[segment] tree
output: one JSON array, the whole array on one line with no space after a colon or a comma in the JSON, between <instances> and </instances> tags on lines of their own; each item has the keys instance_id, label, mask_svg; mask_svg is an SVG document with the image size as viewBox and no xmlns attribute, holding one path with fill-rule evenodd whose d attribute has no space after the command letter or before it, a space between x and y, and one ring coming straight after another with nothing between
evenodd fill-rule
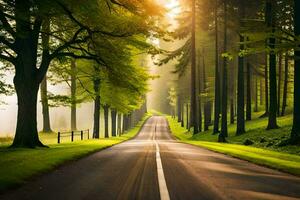
<instances>
[{"instance_id":1,"label":"tree","mask_svg":"<svg viewBox=\"0 0 300 200\"><path fill-rule=\"evenodd\" d=\"M45 132L52 132L50 124L50 120L49 107L48 98L47 81L47 77L46 74L40 86L41 98L42 105L43 123L43 127L42 131ZM48 19L46 19L43 24L42 27L43 32L48 33L50 32L50 20ZM45 35L42 38L42 45L44 49L50 48L49 47L49 37Z\"/></svg>"},{"instance_id":2,"label":"tree","mask_svg":"<svg viewBox=\"0 0 300 200\"><path fill-rule=\"evenodd\" d=\"M244 107L245 109L244 94L244 64L244 57L241 55L239 55L238 60L238 65L237 92L237 124L236 135L240 135L244 133L245 133L245 112ZM239 11L239 15L240 19L241 20L245 18L245 5L243 0L241 0ZM240 51L243 51L244 49L244 43L243 45L244 40L244 36L240 33L239 37L240 39ZM240 25L241 27L241 23L240 21Z\"/></svg>"},{"instance_id":3,"label":"tree","mask_svg":"<svg viewBox=\"0 0 300 200\"><path fill-rule=\"evenodd\" d=\"M213 132L214 134L219 133L219 122L221 106L221 101L220 82L219 63L219 52L218 54L219 49L218 30L218 0L215 0L215 8L214 12L215 18L215 100L214 105L215 103L214 110L214 127Z\"/></svg>"},{"instance_id":4,"label":"tree","mask_svg":"<svg viewBox=\"0 0 300 200\"><path fill-rule=\"evenodd\" d=\"M277 121L277 82L276 77L277 76L276 71L276 54L274 50L275 48L275 44L276 40L274 35L273 35L268 39L268 44L270 49L269 60L269 77L270 81L269 85L270 91L270 99L268 124L267 128L268 130L272 129L276 129L278 128ZM272 34L276 33L275 32L275 23L274 10L273 12L274 6L274 2L271 0L267 0L266 3L266 21L267 25L271 30Z\"/></svg>"},{"instance_id":5,"label":"tree","mask_svg":"<svg viewBox=\"0 0 300 200\"><path fill-rule=\"evenodd\" d=\"M223 61L222 86L222 109L221 116L222 114L221 125L221 131L219 135L218 141L221 142L226 142L226 139L224 139L228 136L227 119L227 98L228 94L227 77L227 60L226 56L223 57ZM227 52L227 8L227 0L224 0L224 42L223 51L224 53Z\"/></svg>"},{"instance_id":6,"label":"tree","mask_svg":"<svg viewBox=\"0 0 300 200\"><path fill-rule=\"evenodd\" d=\"M91 37L87 35L83 38L80 34L89 28L80 23L67 8L65 4L60 2L42 1L34 2L27 0L15 0L14 3L5 2L1 2L0 20L2 24L1 29L5 34L1 38L1 48L5 48L6 51L1 52L0 58L13 64L15 68L14 84L18 101L18 112L16 132L12 147L29 147L44 146L39 140L37 132L36 109L38 88L45 75L52 59L65 55L70 53L65 51L73 45L83 43ZM54 13L60 17L63 15L69 19L70 23L73 23L78 29L73 32L69 32L71 36L69 38L65 38L67 42L61 43L55 43L60 45L47 48L43 47L41 54L40 51L39 37L48 38L50 34L41 32L41 28L44 20ZM83 55L71 55L76 56L88 57Z\"/></svg>"},{"instance_id":7,"label":"tree","mask_svg":"<svg viewBox=\"0 0 300 200\"><path fill-rule=\"evenodd\" d=\"M191 39L191 102L190 107L191 119L191 123L190 127L193 127L193 134L197 134L198 132L198 116L196 111L197 109L197 104L196 85L196 4L195 0L192 0L192 10L191 8L192 16L192 20Z\"/></svg>"},{"instance_id":8,"label":"tree","mask_svg":"<svg viewBox=\"0 0 300 200\"><path fill-rule=\"evenodd\" d=\"M295 58L294 63L295 61L294 74L294 101L293 124L290 139L290 143L293 144L300 144L300 91L300 58L300 54L298 38L300 37L300 14L299 16L300 10L300 2L296 0L294 0L294 18L295 16L294 23L294 30L296 39L298 44L295 49Z\"/></svg>"},{"instance_id":9,"label":"tree","mask_svg":"<svg viewBox=\"0 0 300 200\"><path fill-rule=\"evenodd\" d=\"M20 0L4 1L0 3L1 9L0 14L1 30L4 34L1 37L1 48L6 50L1 52L0 58L13 64L15 68L15 72L14 83L18 101L18 112L16 132L12 147L29 147L44 146L39 140L37 129L36 113L37 95L40 83L42 82L52 60L65 57L82 58L91 60L95 60L99 63L105 65L104 61L100 54L92 54L86 46L87 43L92 43L95 35L115 37L127 36L138 33L146 34L151 23L145 23L149 18L149 14L154 15L158 13L160 9L155 10L151 9L151 3L144 5L138 2L117 1L105 1L101 2L94 0L86 2L81 2L70 0L41 1ZM109 14L114 6L113 4L117 4L132 13L139 13L136 18L138 20L128 23L126 28L119 26L119 29L110 27ZM51 33L40 31L44 21L50 18ZM45 38L49 38L50 44L45 46L40 44L40 37ZM100 2L103 6L107 6L106 12L99 12ZM138 23L143 24L137 28L134 26ZM106 23L98 23L105 18ZM126 31L131 29L130 34ZM122 29L126 30L125 34Z\"/></svg>"}]
</instances>

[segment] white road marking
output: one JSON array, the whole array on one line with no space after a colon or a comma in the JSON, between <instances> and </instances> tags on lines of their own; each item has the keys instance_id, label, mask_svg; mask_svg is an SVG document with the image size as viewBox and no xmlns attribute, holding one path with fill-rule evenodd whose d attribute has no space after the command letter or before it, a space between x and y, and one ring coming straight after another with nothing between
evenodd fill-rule
<instances>
[{"instance_id":1,"label":"white road marking","mask_svg":"<svg viewBox=\"0 0 300 200\"><path fill-rule=\"evenodd\" d=\"M161 200L170 200L170 198L164 174L162 164L160 155L160 151L158 143L154 137L154 142L156 146L156 159L157 169L158 179L160 195ZM156 132L156 124L155 126L155 134Z\"/></svg>"}]
</instances>

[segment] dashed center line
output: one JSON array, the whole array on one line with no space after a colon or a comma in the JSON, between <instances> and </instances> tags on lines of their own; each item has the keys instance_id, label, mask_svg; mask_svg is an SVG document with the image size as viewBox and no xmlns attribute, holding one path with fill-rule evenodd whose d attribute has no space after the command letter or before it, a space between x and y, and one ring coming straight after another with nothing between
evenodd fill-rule
<instances>
[{"instance_id":1,"label":"dashed center line","mask_svg":"<svg viewBox=\"0 0 300 200\"><path fill-rule=\"evenodd\" d=\"M155 138L155 135L154 136L154 142L156 146L156 157L157 171L159 187L160 195L161 200L170 200L169 192L167 187L165 178L162 165L160 154L160 149L158 143ZM157 124L155 124L155 133L156 135L156 128Z\"/></svg>"}]
</instances>

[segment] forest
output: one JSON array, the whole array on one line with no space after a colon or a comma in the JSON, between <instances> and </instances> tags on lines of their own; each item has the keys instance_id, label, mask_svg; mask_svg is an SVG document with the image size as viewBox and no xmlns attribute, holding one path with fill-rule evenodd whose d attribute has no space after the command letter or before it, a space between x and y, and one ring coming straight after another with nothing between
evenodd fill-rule
<instances>
[{"instance_id":1,"label":"forest","mask_svg":"<svg viewBox=\"0 0 300 200\"><path fill-rule=\"evenodd\" d=\"M75 0L0 0L0 199L156 199L300 199L300 5L300 0Z\"/></svg>"},{"instance_id":2,"label":"forest","mask_svg":"<svg viewBox=\"0 0 300 200\"><path fill-rule=\"evenodd\" d=\"M174 39L184 40L184 45L172 52L168 52L165 58L161 60L161 64L167 63L173 59L179 59L173 72L178 74L178 79L169 90L169 97L173 115L184 126L196 135L211 128L213 134L218 134L218 142L225 142L228 135L228 124L235 125L235 133L238 137L246 132L245 122L252 120L252 115L261 118L267 118L266 130L280 129L276 118L293 114L293 119L290 137L283 140L277 145L299 145L299 96L299 77L297 68L299 60L298 55L298 9L298 1L243 1L217 0L213 3L205 1L193 1L181 10L182 14L178 16L178 25L171 35Z\"/></svg>"}]
</instances>

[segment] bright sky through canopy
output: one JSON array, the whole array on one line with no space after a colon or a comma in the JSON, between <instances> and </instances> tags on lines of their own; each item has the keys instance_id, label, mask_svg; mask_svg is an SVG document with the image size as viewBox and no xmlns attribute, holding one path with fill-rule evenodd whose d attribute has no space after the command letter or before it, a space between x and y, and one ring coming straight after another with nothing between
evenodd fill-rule
<instances>
[{"instance_id":1,"label":"bright sky through canopy","mask_svg":"<svg viewBox=\"0 0 300 200\"><path fill-rule=\"evenodd\" d=\"M166 9L167 7L168 13L167 11L167 16L172 19L175 19L180 12L181 10L179 0L166 0L165 5Z\"/></svg>"}]
</instances>

